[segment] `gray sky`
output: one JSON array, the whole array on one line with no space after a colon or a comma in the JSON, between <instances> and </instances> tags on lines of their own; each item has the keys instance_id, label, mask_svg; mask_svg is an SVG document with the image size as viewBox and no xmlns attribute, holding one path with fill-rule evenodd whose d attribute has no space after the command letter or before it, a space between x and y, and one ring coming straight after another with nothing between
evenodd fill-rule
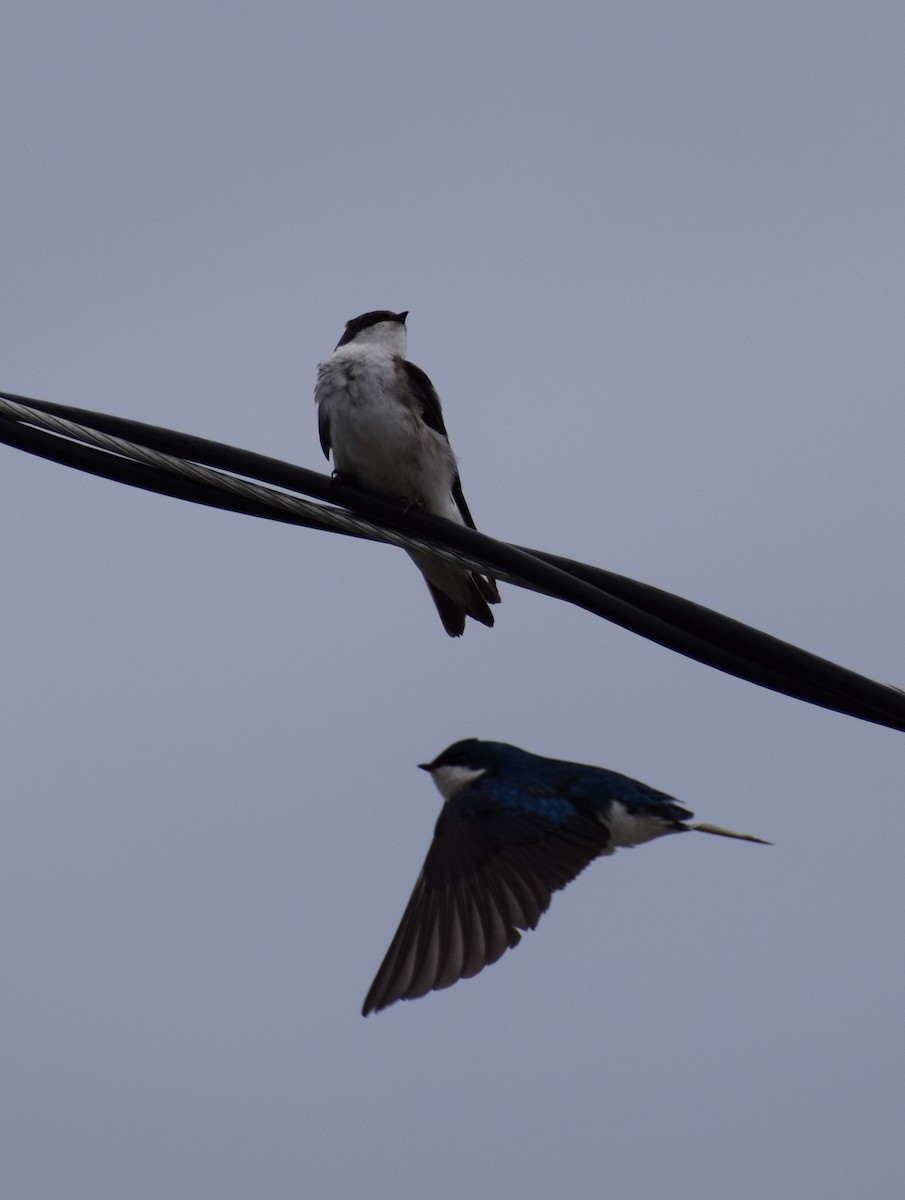
<instances>
[{"instance_id":1,"label":"gray sky","mask_svg":"<svg viewBox=\"0 0 905 1200\"><path fill-rule=\"evenodd\" d=\"M445 637L420 577L402 553L144 495L2 448L0 709L5 784L0 852L2 1192L19 1200L180 1200L421 1195L706 1200L899 1195L903 1171L903 736L773 695L685 660L561 603L506 587L495 630ZM324 469L316 433L313 374L351 316L373 307L409 308L409 354L438 385L472 511L486 533L580 558L675 591L882 680L905 684L902 462L905 292L902 7L897 3L369 4L13 3L3 17L1 388L170 426ZM358 1008L400 917L429 840L440 799L415 764L472 734L619 769L678 796L703 820L758 833L775 847L677 837L592 865L513 952L476 979L363 1021Z\"/></svg>"}]
</instances>

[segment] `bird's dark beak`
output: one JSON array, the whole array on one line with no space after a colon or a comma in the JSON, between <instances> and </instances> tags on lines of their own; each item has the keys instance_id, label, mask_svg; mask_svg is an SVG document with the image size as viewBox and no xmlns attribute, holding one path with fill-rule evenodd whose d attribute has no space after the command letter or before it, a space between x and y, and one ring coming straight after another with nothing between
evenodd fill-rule
<instances>
[{"instance_id":1,"label":"bird's dark beak","mask_svg":"<svg viewBox=\"0 0 905 1200\"><path fill-rule=\"evenodd\" d=\"M398 314L399 319L401 323L405 324L406 319L409 314L408 310Z\"/></svg>"},{"instance_id":2,"label":"bird's dark beak","mask_svg":"<svg viewBox=\"0 0 905 1200\"><path fill-rule=\"evenodd\" d=\"M418 764L418 768L430 772L432 769L432 764Z\"/></svg>"}]
</instances>

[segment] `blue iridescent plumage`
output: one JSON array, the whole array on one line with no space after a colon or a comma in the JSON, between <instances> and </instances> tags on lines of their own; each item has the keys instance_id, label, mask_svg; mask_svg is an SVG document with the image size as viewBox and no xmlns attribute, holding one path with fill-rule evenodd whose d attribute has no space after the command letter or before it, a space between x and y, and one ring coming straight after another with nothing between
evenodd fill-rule
<instances>
[{"instance_id":1,"label":"blue iridescent plumage","mask_svg":"<svg viewBox=\"0 0 905 1200\"><path fill-rule=\"evenodd\" d=\"M364 1016L402 999L412 999L475 975L520 941L520 930L534 928L556 892L577 876L593 859L671 833L695 830L760 843L762 839L702 824L688 824L693 815L666 794L613 771L571 762L541 757L507 744L470 739L454 744L422 769L429 771L445 800L425 862L399 927L365 1001Z\"/></svg>"}]
</instances>

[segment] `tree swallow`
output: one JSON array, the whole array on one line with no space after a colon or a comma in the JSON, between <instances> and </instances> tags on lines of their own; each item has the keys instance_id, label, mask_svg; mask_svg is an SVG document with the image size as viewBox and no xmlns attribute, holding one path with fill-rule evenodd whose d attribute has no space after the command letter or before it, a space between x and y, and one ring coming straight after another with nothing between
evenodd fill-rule
<instances>
[{"instance_id":1,"label":"tree swallow","mask_svg":"<svg viewBox=\"0 0 905 1200\"><path fill-rule=\"evenodd\" d=\"M449 444L438 395L426 373L406 360L406 313L378 310L350 319L332 356L319 365L315 395L321 445L326 457L332 450L335 474L346 481L423 508L426 512L476 528L463 495L456 460ZM501 600L494 580L429 555L409 552L423 574L446 631L451 636L462 635L467 615L488 626L495 624L489 605Z\"/></svg>"},{"instance_id":2,"label":"tree swallow","mask_svg":"<svg viewBox=\"0 0 905 1200\"><path fill-rule=\"evenodd\" d=\"M552 893L563 888L595 858L669 834L693 830L765 844L763 839L704 824L687 824L693 815L670 796L623 775L605 769L538 756L508 744L470 739L455 743L422 768L430 773L444 800L431 845L402 920L363 1005L363 1016L380 1010L401 999L413 999L475 975L520 941L520 930L533 929L550 904Z\"/></svg>"}]
</instances>

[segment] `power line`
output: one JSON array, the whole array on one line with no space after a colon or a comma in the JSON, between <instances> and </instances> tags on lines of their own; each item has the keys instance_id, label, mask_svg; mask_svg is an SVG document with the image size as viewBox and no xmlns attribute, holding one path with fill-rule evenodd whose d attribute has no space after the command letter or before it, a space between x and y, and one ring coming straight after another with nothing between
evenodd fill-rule
<instances>
[{"instance_id":1,"label":"power line","mask_svg":"<svg viewBox=\"0 0 905 1200\"><path fill-rule=\"evenodd\" d=\"M866 721L905 731L905 692L863 676L693 602L635 580L550 553L508 544L369 492L341 484L320 473L228 445L123 418L0 392L0 441L47 459L122 483L207 506L435 554L510 583L570 602L637 634L702 663L777 692Z\"/></svg>"}]
</instances>

